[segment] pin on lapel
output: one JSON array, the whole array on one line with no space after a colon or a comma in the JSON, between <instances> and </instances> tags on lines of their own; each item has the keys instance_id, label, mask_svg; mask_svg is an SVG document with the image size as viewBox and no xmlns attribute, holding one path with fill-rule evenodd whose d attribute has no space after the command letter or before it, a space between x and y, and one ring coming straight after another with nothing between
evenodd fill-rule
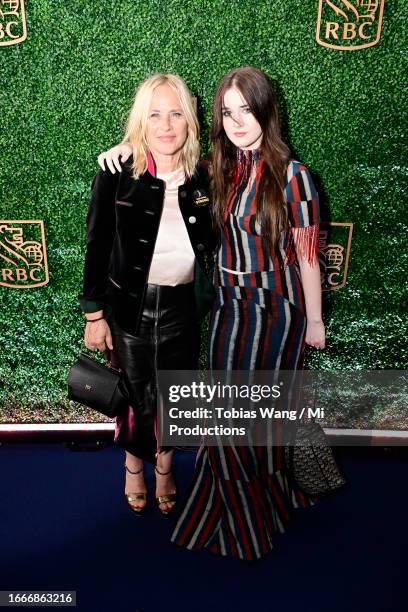
<instances>
[{"instance_id":1,"label":"pin on lapel","mask_svg":"<svg viewBox=\"0 0 408 612\"><path fill-rule=\"evenodd\" d=\"M198 189L193 192L194 202L195 205L200 207L205 206L209 204L209 198L205 191L203 190Z\"/></svg>"}]
</instances>

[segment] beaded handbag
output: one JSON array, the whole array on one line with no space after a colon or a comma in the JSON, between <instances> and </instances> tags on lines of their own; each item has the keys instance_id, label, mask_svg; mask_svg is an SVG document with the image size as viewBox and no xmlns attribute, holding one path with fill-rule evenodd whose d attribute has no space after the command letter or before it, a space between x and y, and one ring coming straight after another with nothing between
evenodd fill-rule
<instances>
[{"instance_id":1,"label":"beaded handbag","mask_svg":"<svg viewBox=\"0 0 408 612\"><path fill-rule=\"evenodd\" d=\"M345 485L346 481L339 469L335 460L333 453L323 429L317 422L312 420L308 422L299 422L292 443L285 447L285 460L286 466L300 489L310 495L321 495L337 489Z\"/></svg>"}]
</instances>

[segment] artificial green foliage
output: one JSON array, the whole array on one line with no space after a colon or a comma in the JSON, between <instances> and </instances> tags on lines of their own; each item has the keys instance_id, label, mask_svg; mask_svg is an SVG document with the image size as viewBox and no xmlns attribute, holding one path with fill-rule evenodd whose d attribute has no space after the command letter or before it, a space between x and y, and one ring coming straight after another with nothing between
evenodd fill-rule
<instances>
[{"instance_id":1,"label":"artificial green foliage","mask_svg":"<svg viewBox=\"0 0 408 612\"><path fill-rule=\"evenodd\" d=\"M408 367L406 301L407 219L404 201L407 169L401 159L406 143L406 93L404 89L406 1L386 0L382 36L379 45L360 51L336 51L319 46L315 40L318 1L280 0L227 0L223 2L204 0L98 0L26 0L28 39L22 44L0 48L1 98L0 219L41 219L45 221L50 278L49 285L35 289L0 288L1 318L1 341L2 421L76 421L92 419L89 411L72 408L65 398L67 370L82 346L83 323L76 295L80 292L85 235L85 220L91 180L97 170L96 155L121 139L125 119L136 85L154 71L170 71L182 75L198 99L201 119L203 155L208 151L212 95L221 76L232 67L249 64L262 68L276 81L280 97L284 130L297 159L308 165L319 185L324 219L355 223L347 286L325 296L329 349L309 356L309 367L328 369L402 369Z\"/></svg>"}]
</instances>

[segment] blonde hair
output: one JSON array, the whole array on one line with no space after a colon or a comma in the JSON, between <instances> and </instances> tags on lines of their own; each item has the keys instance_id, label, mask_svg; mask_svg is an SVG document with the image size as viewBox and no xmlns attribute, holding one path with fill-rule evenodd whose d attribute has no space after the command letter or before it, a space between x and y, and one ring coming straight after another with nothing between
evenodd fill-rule
<instances>
[{"instance_id":1,"label":"blonde hair","mask_svg":"<svg viewBox=\"0 0 408 612\"><path fill-rule=\"evenodd\" d=\"M124 140L130 143L133 149L133 175L136 179L146 171L148 166L148 155L149 149L146 137L146 129L149 110L154 90L160 85L169 85L177 94L188 125L188 133L186 141L180 153L180 165L182 165L187 176L192 176L199 158L199 125L191 94L183 80L176 75L159 73L151 76L142 83L138 88L135 95L134 101L129 113Z\"/></svg>"}]
</instances>

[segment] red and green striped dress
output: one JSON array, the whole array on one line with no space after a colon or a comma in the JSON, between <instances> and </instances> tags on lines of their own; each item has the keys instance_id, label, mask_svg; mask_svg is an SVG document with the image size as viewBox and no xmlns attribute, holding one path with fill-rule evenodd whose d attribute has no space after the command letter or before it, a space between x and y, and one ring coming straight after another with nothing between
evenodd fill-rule
<instances>
[{"instance_id":1,"label":"red and green striped dress","mask_svg":"<svg viewBox=\"0 0 408 612\"><path fill-rule=\"evenodd\" d=\"M227 201L224 229L218 254L215 277L216 299L211 321L209 354L211 368L215 370L293 370L301 367L306 322L304 298L296 255L299 251L311 261L317 258L319 217L318 195L307 167L297 161L291 160L286 171L284 195L287 203L290 229L282 234L278 251L271 255L261 233L261 228L256 218L256 191L262 164L258 151L239 151L237 173ZM246 560L259 559L273 548L273 533L284 531L284 526L294 508L310 505L313 501L296 488L285 468L283 446L203 446L198 452L195 470L188 498L181 512L172 536L172 541L189 549L199 550L205 548L222 555L229 555Z\"/></svg>"}]
</instances>

